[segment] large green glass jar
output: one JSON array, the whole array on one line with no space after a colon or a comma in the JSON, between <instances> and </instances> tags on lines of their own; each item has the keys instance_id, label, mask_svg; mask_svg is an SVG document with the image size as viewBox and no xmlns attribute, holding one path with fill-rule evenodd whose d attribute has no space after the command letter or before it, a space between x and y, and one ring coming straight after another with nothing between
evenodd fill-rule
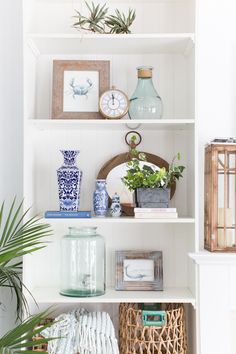
<instances>
[{"instance_id":1,"label":"large green glass jar","mask_svg":"<svg viewBox=\"0 0 236 354\"><path fill-rule=\"evenodd\" d=\"M138 67L138 83L134 93L130 99L129 115L130 119L158 119L162 118L163 109L163 105L162 101L153 84L152 77L152 73L153 67Z\"/></svg>"},{"instance_id":2,"label":"large green glass jar","mask_svg":"<svg viewBox=\"0 0 236 354\"><path fill-rule=\"evenodd\" d=\"M73 297L89 297L103 295L105 292L105 245L104 238L96 232L97 227L90 227L74 228L69 228L69 233L63 237L62 242L61 282L61 287L60 294Z\"/></svg>"}]
</instances>

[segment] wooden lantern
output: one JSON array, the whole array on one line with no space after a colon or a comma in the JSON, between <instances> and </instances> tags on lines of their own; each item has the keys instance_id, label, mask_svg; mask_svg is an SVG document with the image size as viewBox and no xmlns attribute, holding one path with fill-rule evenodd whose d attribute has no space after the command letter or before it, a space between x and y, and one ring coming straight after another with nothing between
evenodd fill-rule
<instances>
[{"instance_id":1,"label":"wooden lantern","mask_svg":"<svg viewBox=\"0 0 236 354\"><path fill-rule=\"evenodd\" d=\"M205 248L210 251L232 252L236 252L236 178L236 145L233 139L226 139L224 143L219 143L217 139L205 148ZM229 142L233 140L233 144Z\"/></svg>"}]
</instances>

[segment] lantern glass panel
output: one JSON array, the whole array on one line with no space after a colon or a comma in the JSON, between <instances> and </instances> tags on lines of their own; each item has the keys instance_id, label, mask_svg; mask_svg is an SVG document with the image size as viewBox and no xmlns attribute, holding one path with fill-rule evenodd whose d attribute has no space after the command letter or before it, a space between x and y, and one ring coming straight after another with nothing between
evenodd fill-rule
<instances>
[{"instance_id":1,"label":"lantern glass panel","mask_svg":"<svg viewBox=\"0 0 236 354\"><path fill-rule=\"evenodd\" d=\"M235 246L235 215L236 211L235 206L236 184L235 174L236 172L236 157L235 152L232 152L224 150L224 151L218 153L217 183L217 197L218 201L217 212L218 212L217 219L217 248L222 249Z\"/></svg>"},{"instance_id":2,"label":"lantern glass panel","mask_svg":"<svg viewBox=\"0 0 236 354\"><path fill-rule=\"evenodd\" d=\"M232 210L233 211L232 220L233 225L235 226L235 206L236 188L236 170L235 172L236 166L236 154L234 153L230 153L229 156L229 206Z\"/></svg>"}]
</instances>

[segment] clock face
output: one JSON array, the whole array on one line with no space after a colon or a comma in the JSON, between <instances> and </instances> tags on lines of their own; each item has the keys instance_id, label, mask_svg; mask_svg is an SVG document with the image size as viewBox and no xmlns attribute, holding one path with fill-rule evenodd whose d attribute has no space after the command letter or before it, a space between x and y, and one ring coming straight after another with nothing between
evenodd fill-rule
<instances>
[{"instance_id":1,"label":"clock face","mask_svg":"<svg viewBox=\"0 0 236 354\"><path fill-rule=\"evenodd\" d=\"M105 118L116 119L122 118L128 111L129 103L129 101L127 97L122 91L115 89L104 92L100 98L100 111L101 113Z\"/></svg>"}]
</instances>

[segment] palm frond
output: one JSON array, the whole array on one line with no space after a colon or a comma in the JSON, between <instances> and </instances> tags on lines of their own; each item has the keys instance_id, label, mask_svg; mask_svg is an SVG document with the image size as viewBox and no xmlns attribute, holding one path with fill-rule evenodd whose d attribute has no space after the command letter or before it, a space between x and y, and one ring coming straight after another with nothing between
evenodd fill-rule
<instances>
[{"instance_id":1,"label":"palm frond","mask_svg":"<svg viewBox=\"0 0 236 354\"><path fill-rule=\"evenodd\" d=\"M55 338L39 339L32 342L32 338L38 335L37 334L52 324L48 323L46 325L40 326L41 323L49 316L51 312L47 310L36 315L30 317L14 329L10 331L0 339L0 354L7 354L34 353L36 352L27 348L35 346L42 344L47 343L52 340L57 339ZM40 353L48 353L43 351Z\"/></svg>"},{"instance_id":2,"label":"palm frond","mask_svg":"<svg viewBox=\"0 0 236 354\"><path fill-rule=\"evenodd\" d=\"M5 242L5 238L6 240L8 235L9 237L9 233L11 229L12 225L13 222L14 224L14 220L12 220L12 224L11 222L11 218L14 208L16 199L15 197L11 206L6 220L5 225L1 234L0 247ZM18 216L21 206L22 206L22 202L16 211L13 219ZM3 201L1 209L2 211L2 215L3 217L4 209L4 203Z\"/></svg>"},{"instance_id":3,"label":"palm frond","mask_svg":"<svg viewBox=\"0 0 236 354\"><path fill-rule=\"evenodd\" d=\"M21 276L21 268L16 264L13 266L8 267L4 266L4 267L0 266L0 287L2 287L9 288L12 294L12 296L14 292L16 299L16 309L17 319L19 319L23 309L26 314L28 314L29 310L27 300L24 294L24 290L25 290L33 297L28 289L27 289L22 281Z\"/></svg>"},{"instance_id":4,"label":"palm frond","mask_svg":"<svg viewBox=\"0 0 236 354\"><path fill-rule=\"evenodd\" d=\"M0 211L0 228L1 228L3 216L4 204L4 203L3 201Z\"/></svg>"},{"instance_id":5,"label":"palm frond","mask_svg":"<svg viewBox=\"0 0 236 354\"><path fill-rule=\"evenodd\" d=\"M0 211L0 285L11 289L12 293L15 293L17 302L17 318L19 318L22 310L28 310L27 302L23 292L22 291L22 287L24 288L21 278L21 262L18 258L41 249L46 246L45 238L52 234L49 224L41 223L39 218L35 217L29 219L28 221L24 222L24 220L29 210L22 214L22 202L16 207L16 199L14 199L6 216L5 213L5 207L3 202ZM5 216L5 223L2 222Z\"/></svg>"}]
</instances>

